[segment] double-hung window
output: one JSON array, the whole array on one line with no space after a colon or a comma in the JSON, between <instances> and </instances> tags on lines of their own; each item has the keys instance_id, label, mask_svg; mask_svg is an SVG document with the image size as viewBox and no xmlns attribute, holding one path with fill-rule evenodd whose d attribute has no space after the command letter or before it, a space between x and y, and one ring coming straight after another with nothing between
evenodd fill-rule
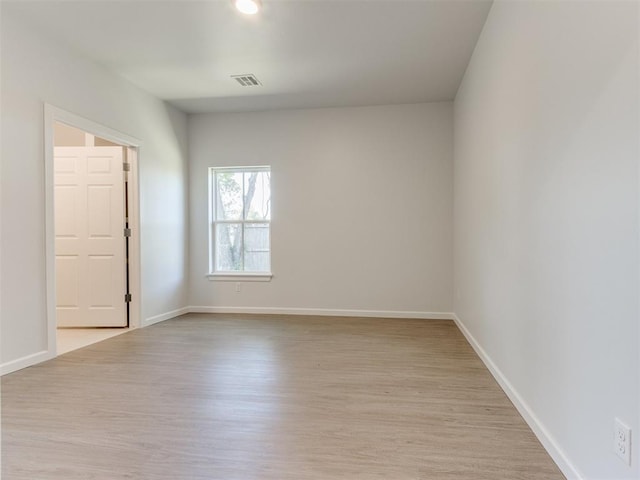
<instances>
[{"instance_id":1,"label":"double-hung window","mask_svg":"<svg viewBox=\"0 0 640 480\"><path fill-rule=\"evenodd\" d=\"M257 275L270 276L270 231L271 209L270 166L254 167L209 168L210 217L210 275Z\"/></svg>"}]
</instances>

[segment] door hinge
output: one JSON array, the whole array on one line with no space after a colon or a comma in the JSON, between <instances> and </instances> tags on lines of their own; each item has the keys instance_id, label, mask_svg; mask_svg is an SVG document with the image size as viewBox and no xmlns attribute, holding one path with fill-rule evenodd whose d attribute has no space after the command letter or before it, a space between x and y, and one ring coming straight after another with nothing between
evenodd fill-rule
<instances>
[{"instance_id":1,"label":"door hinge","mask_svg":"<svg viewBox=\"0 0 640 480\"><path fill-rule=\"evenodd\" d=\"M132 233L130 228L124 228L124 236L127 237L131 237L131 235Z\"/></svg>"},{"instance_id":2,"label":"door hinge","mask_svg":"<svg viewBox=\"0 0 640 480\"><path fill-rule=\"evenodd\" d=\"M132 300L132 295L130 293L126 293L128 294L125 294L125 303L130 303Z\"/></svg>"},{"instance_id":3,"label":"door hinge","mask_svg":"<svg viewBox=\"0 0 640 480\"><path fill-rule=\"evenodd\" d=\"M130 163L124 162L123 165L123 171L125 172L129 172L130 170Z\"/></svg>"}]
</instances>

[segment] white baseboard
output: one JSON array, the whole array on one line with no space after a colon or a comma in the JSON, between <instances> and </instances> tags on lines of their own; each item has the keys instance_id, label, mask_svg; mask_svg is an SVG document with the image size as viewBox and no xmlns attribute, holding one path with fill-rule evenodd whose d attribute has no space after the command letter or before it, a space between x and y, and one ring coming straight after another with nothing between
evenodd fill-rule
<instances>
[{"instance_id":1,"label":"white baseboard","mask_svg":"<svg viewBox=\"0 0 640 480\"><path fill-rule=\"evenodd\" d=\"M407 311L354 310L348 309L325 309L303 308L261 307L235 307L201 306L191 306L187 309L192 313L225 313L258 314L295 315L330 316L361 317L390 318L431 319L440 319L453 320L453 314L449 312L429 312Z\"/></svg>"},{"instance_id":2,"label":"white baseboard","mask_svg":"<svg viewBox=\"0 0 640 480\"><path fill-rule=\"evenodd\" d=\"M190 312L190 307L185 307L178 309L158 315L144 319L142 323L142 327L144 327L170 319Z\"/></svg>"},{"instance_id":3,"label":"white baseboard","mask_svg":"<svg viewBox=\"0 0 640 480\"><path fill-rule=\"evenodd\" d=\"M44 361L52 359L56 355L46 350L45 350L22 357L18 359L7 362L0 365L0 375L5 375L16 371L25 368L35 365Z\"/></svg>"},{"instance_id":4,"label":"white baseboard","mask_svg":"<svg viewBox=\"0 0 640 480\"><path fill-rule=\"evenodd\" d=\"M554 438L536 415L528 404L517 391L455 313L453 313L453 320L477 354L480 358L529 426L543 446L561 470L568 480L584 480L585 478L570 460Z\"/></svg>"}]
</instances>

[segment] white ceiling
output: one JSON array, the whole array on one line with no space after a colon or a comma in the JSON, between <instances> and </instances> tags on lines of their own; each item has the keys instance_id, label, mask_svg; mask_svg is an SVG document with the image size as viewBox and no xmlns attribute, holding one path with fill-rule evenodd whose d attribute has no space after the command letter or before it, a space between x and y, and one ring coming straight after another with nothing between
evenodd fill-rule
<instances>
[{"instance_id":1,"label":"white ceiling","mask_svg":"<svg viewBox=\"0 0 640 480\"><path fill-rule=\"evenodd\" d=\"M229 0L194 1L190 0L157 1L153 0L21 0L3 1L2 8L47 31L91 59L103 64L145 90L188 112L262 110L266 109L391 104L452 100L455 95L491 5L489 0L263 0L263 11L257 16L244 16L236 12ZM254 73L263 84L259 87L241 87L229 75Z\"/></svg>"}]
</instances>

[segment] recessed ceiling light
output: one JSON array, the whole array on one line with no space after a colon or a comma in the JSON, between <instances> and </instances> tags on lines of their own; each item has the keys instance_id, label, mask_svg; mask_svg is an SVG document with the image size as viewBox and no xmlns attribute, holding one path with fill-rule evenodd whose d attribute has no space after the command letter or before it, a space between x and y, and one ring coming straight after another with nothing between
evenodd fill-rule
<instances>
[{"instance_id":1,"label":"recessed ceiling light","mask_svg":"<svg viewBox=\"0 0 640 480\"><path fill-rule=\"evenodd\" d=\"M252 15L257 13L260 9L261 5L261 0L232 0L237 10L244 14Z\"/></svg>"}]
</instances>

